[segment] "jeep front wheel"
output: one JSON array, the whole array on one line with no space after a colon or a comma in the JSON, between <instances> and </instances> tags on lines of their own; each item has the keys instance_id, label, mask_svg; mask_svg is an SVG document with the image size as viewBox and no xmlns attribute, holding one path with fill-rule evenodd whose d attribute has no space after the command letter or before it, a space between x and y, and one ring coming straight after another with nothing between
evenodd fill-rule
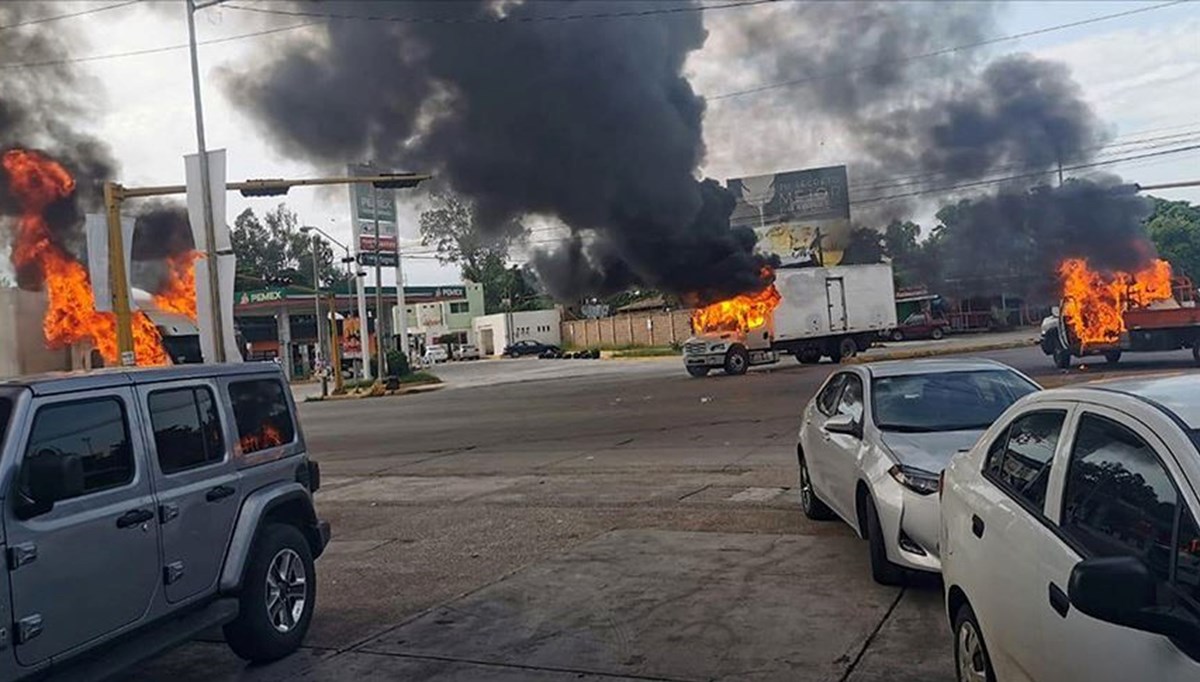
<instances>
[{"instance_id":1,"label":"jeep front wheel","mask_svg":"<svg viewBox=\"0 0 1200 682\"><path fill-rule=\"evenodd\" d=\"M225 638L232 649L239 657L257 663L273 661L292 653L300 646L311 622L316 596L315 568L310 547L302 533L292 525L274 524L265 527L252 550L243 580L238 618L224 627Z\"/></svg>"}]
</instances>

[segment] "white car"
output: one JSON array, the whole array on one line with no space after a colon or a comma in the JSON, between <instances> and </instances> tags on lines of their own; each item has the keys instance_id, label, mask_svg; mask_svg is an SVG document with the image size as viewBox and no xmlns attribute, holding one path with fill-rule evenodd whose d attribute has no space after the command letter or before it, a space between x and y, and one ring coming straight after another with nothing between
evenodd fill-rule
<instances>
[{"instance_id":1,"label":"white car","mask_svg":"<svg viewBox=\"0 0 1200 682\"><path fill-rule=\"evenodd\" d=\"M425 365L433 365L439 363L448 361L450 357L446 347L442 345L429 345L426 349L422 359Z\"/></svg>"},{"instance_id":2,"label":"white car","mask_svg":"<svg viewBox=\"0 0 1200 682\"><path fill-rule=\"evenodd\" d=\"M847 367L832 374L803 412L798 445L799 483L802 508L809 518L820 520L841 517L869 542L872 576L881 584L900 584L905 568L933 572L940 570L939 549L940 516L937 494L939 474L955 453L974 444L981 433L1017 399L1039 389L1036 383L1010 367L990 360L939 359L887 362Z\"/></svg>"},{"instance_id":3,"label":"white car","mask_svg":"<svg viewBox=\"0 0 1200 682\"><path fill-rule=\"evenodd\" d=\"M1200 681L1200 448L1200 376L1193 374L1056 389L1028 396L1009 409L969 452L956 457L945 471L942 490L942 559L948 614L953 625L958 680L1061 682Z\"/></svg>"},{"instance_id":4,"label":"white car","mask_svg":"<svg viewBox=\"0 0 1200 682\"><path fill-rule=\"evenodd\" d=\"M463 361L468 360L478 360L482 357L479 347L473 344L464 344L457 347L454 351L453 356L455 360Z\"/></svg>"}]
</instances>

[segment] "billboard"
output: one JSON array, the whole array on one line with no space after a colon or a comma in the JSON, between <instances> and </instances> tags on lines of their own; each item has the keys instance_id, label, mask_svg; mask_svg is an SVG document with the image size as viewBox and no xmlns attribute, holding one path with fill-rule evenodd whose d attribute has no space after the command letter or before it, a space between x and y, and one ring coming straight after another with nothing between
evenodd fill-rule
<instances>
[{"instance_id":1,"label":"billboard","mask_svg":"<svg viewBox=\"0 0 1200 682\"><path fill-rule=\"evenodd\" d=\"M352 217L355 246L359 254L374 253L376 250L395 253L397 244L397 209L394 189L377 189L367 183L350 184ZM352 176L378 175L382 170L366 165L350 165L347 172ZM379 246L377 250L375 242L376 217L378 217ZM385 259L383 265L390 265ZM373 258L369 264L374 264Z\"/></svg>"},{"instance_id":2,"label":"billboard","mask_svg":"<svg viewBox=\"0 0 1200 682\"><path fill-rule=\"evenodd\" d=\"M850 218L847 173L845 166L833 166L727 180L727 187L738 200L731 218L731 225L753 229L758 238L757 250L779 257L783 266L816 264L835 265L839 263L850 235Z\"/></svg>"}]
</instances>

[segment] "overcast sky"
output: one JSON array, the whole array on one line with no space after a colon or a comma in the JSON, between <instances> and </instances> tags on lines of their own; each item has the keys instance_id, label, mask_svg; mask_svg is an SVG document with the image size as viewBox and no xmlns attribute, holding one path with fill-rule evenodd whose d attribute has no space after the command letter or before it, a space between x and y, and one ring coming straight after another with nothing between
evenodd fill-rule
<instances>
[{"instance_id":1,"label":"overcast sky","mask_svg":"<svg viewBox=\"0 0 1200 682\"><path fill-rule=\"evenodd\" d=\"M1190 3L997 45L988 53L1028 52L1067 63L1096 112L1112 129L1118 140L1200 130L1200 3ZM178 183L184 177L182 156L196 147L188 54L183 48L147 54L88 61L80 65L93 75L99 87L94 117L86 124L111 146L120 166L118 180L127 185ZM807 127L782 107L749 121L723 114L720 103L712 103L705 126L708 158L701 172L719 179L846 162L835 131ZM200 56L208 146L228 149L229 179L312 176L322 170L287 159L275 152L214 82L217 68L248 69L279 40L278 35L264 35L200 47ZM72 49L79 58L181 45L187 37L183 3L164 0L153 7L138 4L62 21L72 23L84 39ZM1013 2L1000 11L999 35L1009 35L1158 3L1072 1ZM709 46L693 55L688 67L698 92L711 94L743 87L736 66L719 53L725 11L706 12ZM318 225L349 243L348 189L328 190L294 189L286 200L306 224ZM305 23L312 20L255 14L217 6L198 13L199 40L203 41ZM1142 184L1200 178L1200 155L1195 152L1126 163L1105 168ZM440 266L427 255L404 260L408 284L455 283L458 269ZM228 222L248 205L259 211L270 209L280 198L250 200L230 194ZM417 206L411 203L401 216L401 235L415 239ZM1156 193L1200 204L1200 187ZM102 2L60 2L51 14L114 3ZM552 233L542 231L533 237L539 240Z\"/></svg>"}]
</instances>

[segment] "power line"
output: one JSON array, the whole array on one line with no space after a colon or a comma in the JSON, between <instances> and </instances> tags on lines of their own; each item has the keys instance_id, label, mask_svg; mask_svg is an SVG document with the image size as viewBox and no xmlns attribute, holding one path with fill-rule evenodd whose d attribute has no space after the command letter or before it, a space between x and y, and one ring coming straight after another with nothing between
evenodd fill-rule
<instances>
[{"instance_id":1,"label":"power line","mask_svg":"<svg viewBox=\"0 0 1200 682\"><path fill-rule=\"evenodd\" d=\"M848 69L833 71L797 79L766 84L742 90L713 95L705 96L706 101L720 101L803 84L868 70L881 65L892 65L899 63L940 56L956 52L1029 37L1162 9L1188 2L1188 0L1174 0L1164 3L1047 27L1024 32L941 49L935 51L864 64Z\"/></svg>"},{"instance_id":2,"label":"power line","mask_svg":"<svg viewBox=\"0 0 1200 682\"><path fill-rule=\"evenodd\" d=\"M381 15L354 15L296 10L273 9L227 4L222 6L229 9L265 14L338 20L354 20L414 24L471 24L496 25L580 21L578 20L632 18L737 8L776 3L782 0L744 0L739 2L693 6L689 5L654 9L596 13L580 13L559 15L527 16L502 15L491 17L482 16L446 17L431 16L427 17Z\"/></svg>"},{"instance_id":3,"label":"power line","mask_svg":"<svg viewBox=\"0 0 1200 682\"><path fill-rule=\"evenodd\" d=\"M0 26L0 30L3 30L44 23L102 12L135 4L142 0L126 0L126 1L108 5L75 12L21 21L13 24L4 25Z\"/></svg>"},{"instance_id":4,"label":"power line","mask_svg":"<svg viewBox=\"0 0 1200 682\"><path fill-rule=\"evenodd\" d=\"M116 53L112 53L48 61L0 64L0 70L23 68L33 68L103 60L126 57L147 55L185 49L189 48L188 43L182 43L168 46ZM197 41L197 45L209 45L225 43L242 39L273 34L304 28L321 24L321 22L305 22L297 24L219 38Z\"/></svg>"}]
</instances>

